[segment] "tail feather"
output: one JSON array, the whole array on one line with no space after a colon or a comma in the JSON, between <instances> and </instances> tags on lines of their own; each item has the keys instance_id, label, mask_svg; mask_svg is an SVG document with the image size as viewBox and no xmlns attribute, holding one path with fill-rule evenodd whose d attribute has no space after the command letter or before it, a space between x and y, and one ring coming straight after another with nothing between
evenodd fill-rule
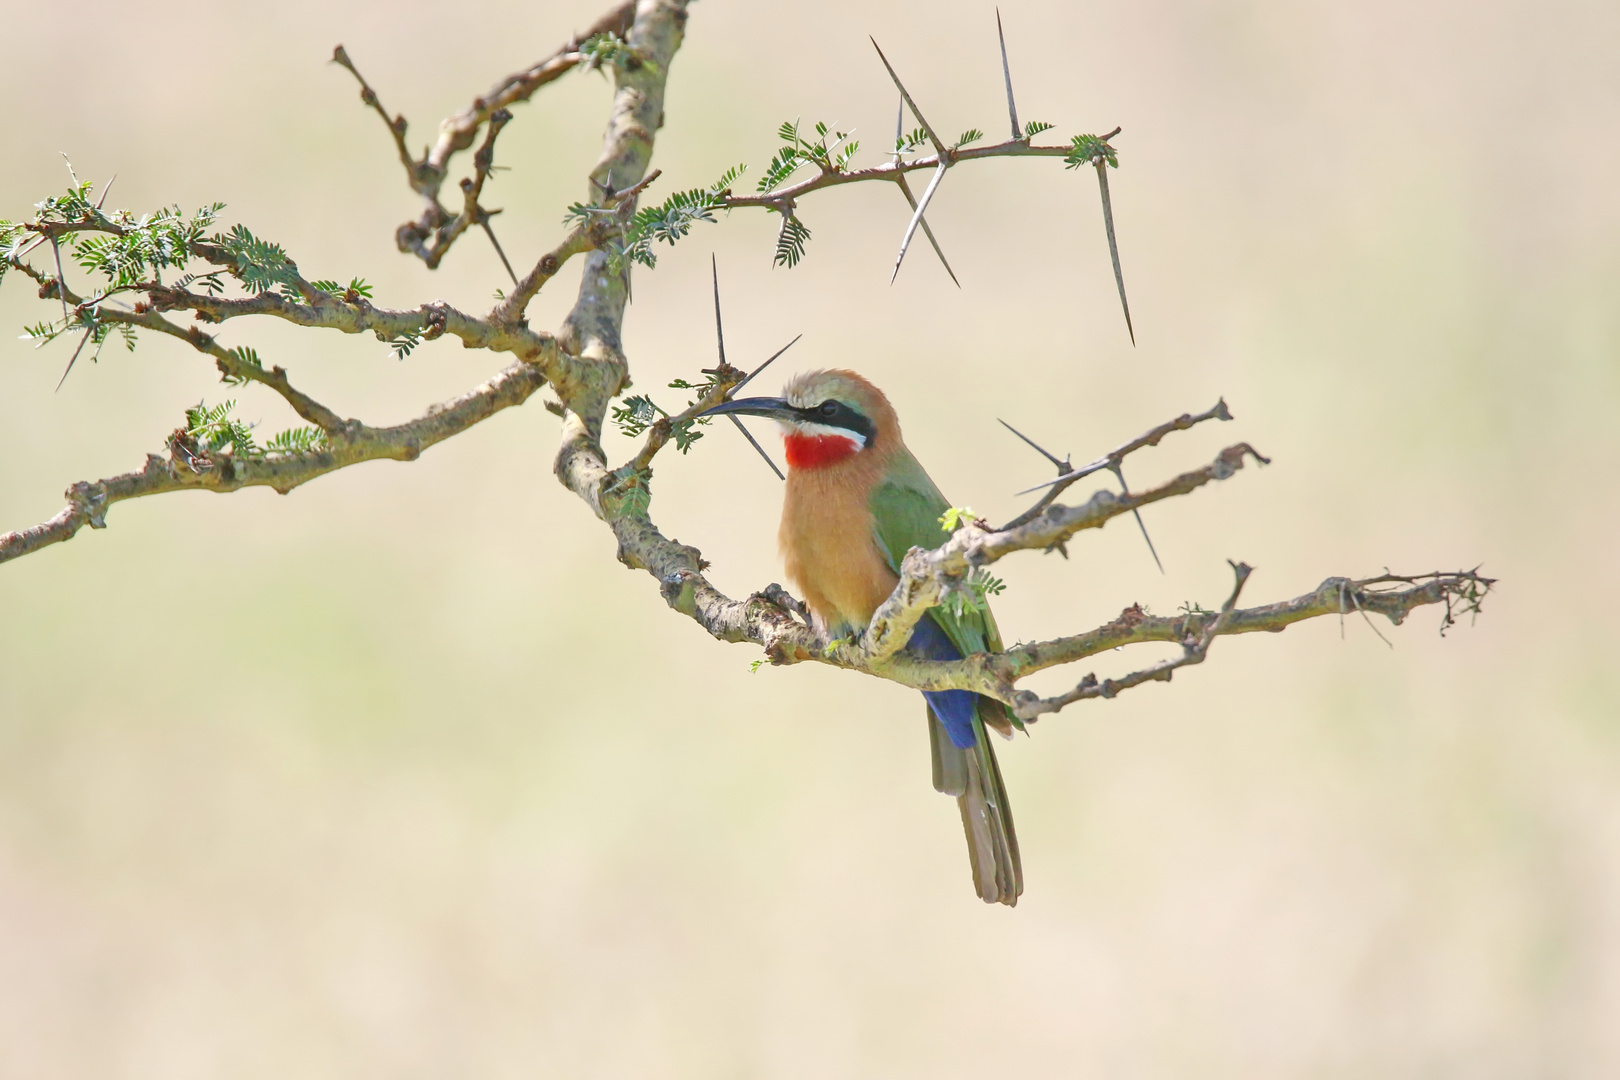
<instances>
[{"instance_id":1,"label":"tail feather","mask_svg":"<svg viewBox=\"0 0 1620 1080\"><path fill-rule=\"evenodd\" d=\"M1015 905L1023 889L1020 855L1010 805L994 751L981 726L973 748L957 748L945 733L942 723L929 711L929 724L935 790L956 796L964 828L976 892L985 902Z\"/></svg>"},{"instance_id":2,"label":"tail feather","mask_svg":"<svg viewBox=\"0 0 1620 1080\"><path fill-rule=\"evenodd\" d=\"M959 749L953 744L943 726L930 707L926 712L930 743L933 785L936 791L954 796L961 796L966 792L968 783L966 757L969 752Z\"/></svg>"}]
</instances>

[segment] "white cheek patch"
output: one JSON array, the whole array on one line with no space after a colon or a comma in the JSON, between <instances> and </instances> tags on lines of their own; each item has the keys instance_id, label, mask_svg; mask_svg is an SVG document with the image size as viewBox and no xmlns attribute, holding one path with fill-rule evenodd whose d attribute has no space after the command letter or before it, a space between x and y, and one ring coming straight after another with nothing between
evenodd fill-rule
<instances>
[{"instance_id":1,"label":"white cheek patch","mask_svg":"<svg viewBox=\"0 0 1620 1080\"><path fill-rule=\"evenodd\" d=\"M814 423L796 422L782 422L784 435L798 435L810 437L825 437L829 436L842 438L852 443L857 451L864 449L866 442L865 435L846 428Z\"/></svg>"}]
</instances>

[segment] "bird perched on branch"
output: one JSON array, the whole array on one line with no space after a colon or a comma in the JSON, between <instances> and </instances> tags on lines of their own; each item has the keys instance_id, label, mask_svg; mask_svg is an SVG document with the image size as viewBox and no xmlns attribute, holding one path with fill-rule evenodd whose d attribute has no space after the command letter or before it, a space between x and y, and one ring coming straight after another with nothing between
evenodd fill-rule
<instances>
[{"instance_id":1,"label":"bird perched on branch","mask_svg":"<svg viewBox=\"0 0 1620 1080\"><path fill-rule=\"evenodd\" d=\"M897 585L901 561L912 546L934 549L950 537L941 518L951 506L903 443L897 415L881 390L847 369L804 372L789 382L781 398L745 398L724 403L709 412L767 417L781 422L789 468L779 539L788 574L829 639L856 635ZM958 798L976 889L983 900L1013 905L1022 891L1021 865L1010 807L986 726L1010 736L1014 721L1003 702L965 690L925 691L935 789ZM946 660L1002 647L999 633L987 605L977 596L956 608L934 607L919 621L906 649L921 658Z\"/></svg>"}]
</instances>

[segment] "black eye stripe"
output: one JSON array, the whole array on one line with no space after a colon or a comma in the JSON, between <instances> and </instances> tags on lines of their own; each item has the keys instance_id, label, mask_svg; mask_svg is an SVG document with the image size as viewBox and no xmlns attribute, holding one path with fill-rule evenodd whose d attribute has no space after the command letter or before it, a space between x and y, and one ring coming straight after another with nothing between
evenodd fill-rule
<instances>
[{"instance_id":1,"label":"black eye stripe","mask_svg":"<svg viewBox=\"0 0 1620 1080\"><path fill-rule=\"evenodd\" d=\"M869 419L851 406L835 399L830 399L814 406L804 407L795 410L804 422L839 428L858 434L864 443L869 445L875 434L874 427Z\"/></svg>"}]
</instances>

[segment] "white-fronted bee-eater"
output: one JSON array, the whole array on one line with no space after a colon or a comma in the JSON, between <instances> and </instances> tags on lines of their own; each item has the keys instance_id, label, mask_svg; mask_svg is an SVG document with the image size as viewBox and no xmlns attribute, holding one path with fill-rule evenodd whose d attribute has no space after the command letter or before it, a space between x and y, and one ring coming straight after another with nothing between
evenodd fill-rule
<instances>
[{"instance_id":1,"label":"white-fronted bee-eater","mask_svg":"<svg viewBox=\"0 0 1620 1080\"><path fill-rule=\"evenodd\" d=\"M897 584L900 562L912 546L934 549L949 538L941 519L951 505L905 446L896 413L881 391L851 370L804 372L789 382L780 398L747 398L726 402L709 412L769 417L782 424L788 471L779 540L787 574L809 606L820 629L829 639L858 635ZM967 690L925 691L935 789L958 798L977 894L987 902L1014 905L1022 891L1021 864L1010 806L986 728L1010 735L1013 720L1003 702ZM923 658L945 660L1003 647L988 605L977 597L958 608L933 607L918 623L906 649Z\"/></svg>"}]
</instances>

